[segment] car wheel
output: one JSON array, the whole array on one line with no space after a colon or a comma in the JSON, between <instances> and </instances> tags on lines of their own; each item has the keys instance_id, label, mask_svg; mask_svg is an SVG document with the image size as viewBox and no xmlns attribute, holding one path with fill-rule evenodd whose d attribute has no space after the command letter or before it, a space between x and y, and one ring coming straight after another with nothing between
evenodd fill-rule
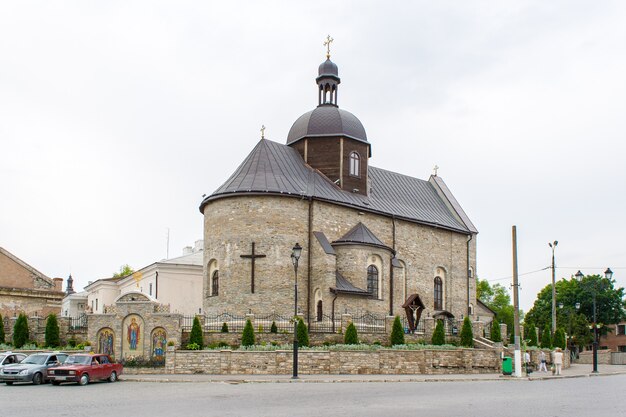
<instances>
[{"instance_id":1,"label":"car wheel","mask_svg":"<svg viewBox=\"0 0 626 417\"><path fill-rule=\"evenodd\" d=\"M113 371L108 379L108 382L115 382L117 379L117 375L115 371Z\"/></svg>"},{"instance_id":2,"label":"car wheel","mask_svg":"<svg viewBox=\"0 0 626 417\"><path fill-rule=\"evenodd\" d=\"M35 375L33 377L32 381L34 385L38 385L42 383L42 374L40 373L35 373Z\"/></svg>"},{"instance_id":3,"label":"car wheel","mask_svg":"<svg viewBox=\"0 0 626 417\"><path fill-rule=\"evenodd\" d=\"M13 382L11 381L6 381L6 383L5 381L6 385L13 385Z\"/></svg>"},{"instance_id":4,"label":"car wheel","mask_svg":"<svg viewBox=\"0 0 626 417\"><path fill-rule=\"evenodd\" d=\"M51 381L52 385L58 386L59 384L60 386L60 382L58 381Z\"/></svg>"},{"instance_id":5,"label":"car wheel","mask_svg":"<svg viewBox=\"0 0 626 417\"><path fill-rule=\"evenodd\" d=\"M83 385L83 386L88 384L89 382L89 376L88 374L84 374L80 377L79 384L79 385Z\"/></svg>"}]
</instances>

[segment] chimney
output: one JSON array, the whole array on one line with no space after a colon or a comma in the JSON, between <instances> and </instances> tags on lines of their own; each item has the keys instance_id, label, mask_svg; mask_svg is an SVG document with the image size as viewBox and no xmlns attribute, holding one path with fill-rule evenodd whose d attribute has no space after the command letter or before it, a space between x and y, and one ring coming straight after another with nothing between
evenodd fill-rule
<instances>
[{"instance_id":1,"label":"chimney","mask_svg":"<svg viewBox=\"0 0 626 417\"><path fill-rule=\"evenodd\" d=\"M196 240L195 242L193 251L194 253L199 252L203 250L203 241L202 239L200 240Z\"/></svg>"},{"instance_id":2,"label":"chimney","mask_svg":"<svg viewBox=\"0 0 626 417\"><path fill-rule=\"evenodd\" d=\"M62 287L63 279L61 278L53 278L54 285L55 291L59 291L61 292L63 291Z\"/></svg>"},{"instance_id":3,"label":"chimney","mask_svg":"<svg viewBox=\"0 0 626 417\"><path fill-rule=\"evenodd\" d=\"M183 256L192 254L193 252L193 248L191 246L187 246L183 248Z\"/></svg>"}]
</instances>

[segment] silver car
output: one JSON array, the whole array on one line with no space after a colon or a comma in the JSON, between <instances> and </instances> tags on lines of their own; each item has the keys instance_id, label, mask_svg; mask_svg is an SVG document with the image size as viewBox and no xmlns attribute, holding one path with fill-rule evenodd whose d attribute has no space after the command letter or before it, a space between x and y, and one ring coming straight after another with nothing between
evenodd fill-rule
<instances>
[{"instance_id":1,"label":"silver car","mask_svg":"<svg viewBox=\"0 0 626 417\"><path fill-rule=\"evenodd\" d=\"M27 355L20 353L15 353L8 351L0 353L0 369L7 365L15 364L19 363L24 359L28 356Z\"/></svg>"},{"instance_id":2,"label":"silver car","mask_svg":"<svg viewBox=\"0 0 626 417\"><path fill-rule=\"evenodd\" d=\"M47 369L64 362L68 355L63 353L55 352L45 352L43 353L36 353L29 356L19 363L5 366L0 371L0 381L5 383L10 386L15 382L31 382L36 385L40 384L47 381Z\"/></svg>"}]
</instances>

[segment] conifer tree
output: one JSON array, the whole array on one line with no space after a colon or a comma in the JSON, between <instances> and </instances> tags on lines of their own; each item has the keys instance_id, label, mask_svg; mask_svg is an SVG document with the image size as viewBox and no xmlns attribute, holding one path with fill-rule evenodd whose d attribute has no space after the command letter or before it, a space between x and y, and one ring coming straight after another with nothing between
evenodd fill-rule
<instances>
[{"instance_id":1,"label":"conifer tree","mask_svg":"<svg viewBox=\"0 0 626 417\"><path fill-rule=\"evenodd\" d=\"M203 333L199 318L197 315L194 319L190 336L189 340L189 344L197 344L201 350L204 346Z\"/></svg>"},{"instance_id":2,"label":"conifer tree","mask_svg":"<svg viewBox=\"0 0 626 417\"><path fill-rule=\"evenodd\" d=\"M228 323L224 322L221 329L221 333L229 333Z\"/></svg>"},{"instance_id":3,"label":"conifer tree","mask_svg":"<svg viewBox=\"0 0 626 417\"><path fill-rule=\"evenodd\" d=\"M491 324L491 340L494 342L502 342L501 330L500 329L500 324L498 320L494 318L494 319Z\"/></svg>"},{"instance_id":4,"label":"conifer tree","mask_svg":"<svg viewBox=\"0 0 626 417\"><path fill-rule=\"evenodd\" d=\"M397 345L401 345L405 344L404 332L401 321L399 316L396 316L394 320L390 337L390 342L391 346Z\"/></svg>"},{"instance_id":5,"label":"conifer tree","mask_svg":"<svg viewBox=\"0 0 626 417\"><path fill-rule=\"evenodd\" d=\"M270 332L270 333L274 333L274 334L278 333L278 329L276 324L274 320L271 325Z\"/></svg>"},{"instance_id":6,"label":"conifer tree","mask_svg":"<svg viewBox=\"0 0 626 417\"><path fill-rule=\"evenodd\" d=\"M535 326L532 324L528 325L530 326L525 327L525 334L528 341L528 343L527 341L528 346L538 346L537 336L537 332Z\"/></svg>"},{"instance_id":7,"label":"conifer tree","mask_svg":"<svg viewBox=\"0 0 626 417\"><path fill-rule=\"evenodd\" d=\"M247 319L246 322L243 332L242 337L242 346L251 346L255 345L255 338L254 329L250 320L251 319Z\"/></svg>"},{"instance_id":8,"label":"conifer tree","mask_svg":"<svg viewBox=\"0 0 626 417\"><path fill-rule=\"evenodd\" d=\"M303 321L302 319L299 319L297 327L297 334L299 346L304 346L308 347L310 345L309 338L308 329L306 325Z\"/></svg>"},{"instance_id":9,"label":"conifer tree","mask_svg":"<svg viewBox=\"0 0 626 417\"><path fill-rule=\"evenodd\" d=\"M470 319L467 315L464 319L461 331L460 345L463 347L469 347L467 348L473 347L473 331Z\"/></svg>"},{"instance_id":10,"label":"conifer tree","mask_svg":"<svg viewBox=\"0 0 626 417\"><path fill-rule=\"evenodd\" d=\"M5 342L5 336L4 321L2 316L0 313L0 344L4 344Z\"/></svg>"},{"instance_id":11,"label":"conifer tree","mask_svg":"<svg viewBox=\"0 0 626 417\"><path fill-rule=\"evenodd\" d=\"M565 333L563 329L562 328L558 328L555 333L553 343L554 347L559 347L562 349L566 349L566 342Z\"/></svg>"},{"instance_id":12,"label":"conifer tree","mask_svg":"<svg viewBox=\"0 0 626 417\"><path fill-rule=\"evenodd\" d=\"M60 346L61 343L59 334L60 332L58 322L56 315L53 313L48 316L46 321L45 336L45 345L51 348Z\"/></svg>"},{"instance_id":13,"label":"conifer tree","mask_svg":"<svg viewBox=\"0 0 626 417\"><path fill-rule=\"evenodd\" d=\"M540 347L542 348L546 348L551 349L553 345L552 344L552 340L550 330L550 326L546 325L542 334L541 339L541 343Z\"/></svg>"},{"instance_id":14,"label":"conifer tree","mask_svg":"<svg viewBox=\"0 0 626 417\"><path fill-rule=\"evenodd\" d=\"M445 339L444 324L442 320L437 320L437 323L434 331L432 336L431 343L433 345L444 345L445 343Z\"/></svg>"},{"instance_id":15,"label":"conifer tree","mask_svg":"<svg viewBox=\"0 0 626 417\"><path fill-rule=\"evenodd\" d=\"M16 348L20 348L27 343L29 336L28 320L25 314L21 313L18 317L15 323L13 331L13 346Z\"/></svg>"},{"instance_id":16,"label":"conifer tree","mask_svg":"<svg viewBox=\"0 0 626 417\"><path fill-rule=\"evenodd\" d=\"M348 344L350 345L354 344L358 344L358 336L356 328L352 322L350 322L346 329L346 332L344 338L344 344Z\"/></svg>"}]
</instances>

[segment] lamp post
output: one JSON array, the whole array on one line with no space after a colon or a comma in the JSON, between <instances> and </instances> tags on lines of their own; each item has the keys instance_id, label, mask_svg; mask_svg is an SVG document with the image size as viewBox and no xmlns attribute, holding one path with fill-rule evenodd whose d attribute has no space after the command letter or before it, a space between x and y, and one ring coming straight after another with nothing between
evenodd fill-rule
<instances>
[{"instance_id":1,"label":"lamp post","mask_svg":"<svg viewBox=\"0 0 626 417\"><path fill-rule=\"evenodd\" d=\"M552 272L552 334L554 335L556 331L556 300L555 277L555 251L557 244L558 246L558 241L554 240L556 241L549 243L549 246L552 250L552 268L551 266Z\"/></svg>"},{"instance_id":2,"label":"lamp post","mask_svg":"<svg viewBox=\"0 0 626 417\"><path fill-rule=\"evenodd\" d=\"M597 313L596 297L597 293L597 286L595 282L592 288L593 312L593 322L594 338L592 348L593 346L593 373L598 373L597 353L599 340L598 334ZM613 273L610 268L606 268L608 269L604 272L605 278L609 280L612 279ZM583 277L584 279L584 274L579 270L575 275L577 280L582 283Z\"/></svg>"},{"instance_id":3,"label":"lamp post","mask_svg":"<svg viewBox=\"0 0 626 417\"><path fill-rule=\"evenodd\" d=\"M294 267L295 278L294 283L294 328L293 351L293 372L292 379L298 379L298 342L297 329L298 321L297 317L298 309L297 311L298 301L297 303L298 295L297 275L298 267L298 262L302 252L302 248L297 242L292 250L291 257L292 262Z\"/></svg>"}]
</instances>

